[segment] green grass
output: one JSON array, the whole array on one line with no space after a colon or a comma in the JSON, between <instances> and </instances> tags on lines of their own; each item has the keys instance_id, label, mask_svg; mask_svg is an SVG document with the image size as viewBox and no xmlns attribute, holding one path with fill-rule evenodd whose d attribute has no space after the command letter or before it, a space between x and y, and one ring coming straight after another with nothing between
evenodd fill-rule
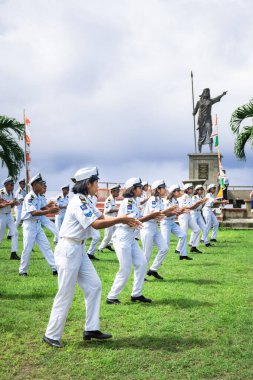
<instances>
[{"instance_id":1,"label":"green grass","mask_svg":"<svg viewBox=\"0 0 253 380\"><path fill-rule=\"evenodd\" d=\"M0 380L9 379L164 379L253 379L253 232L224 230L218 234L219 242L207 251L211 254L195 255L192 262L180 261L174 252L176 240L172 240L170 251L159 273L165 277L164 281L153 280L144 284L144 295L152 298L154 302L149 305L131 304L129 298L131 293L132 277L124 291L120 296L121 305L106 305L105 300L118 268L118 263L114 253L99 254L101 261L94 263L102 281L103 289L101 309L101 330L113 333L113 340L105 342L83 342L82 337L85 311L82 292L77 288L65 328L63 338L64 348L60 350L54 349L41 342L47 324L54 296L57 289L57 283L38 248L32 256L28 278L18 277L18 262L9 261L10 242L5 240L0 251L1 280L0 297L0 324L1 330L0 341L1 353Z\"/></svg>"}]
</instances>

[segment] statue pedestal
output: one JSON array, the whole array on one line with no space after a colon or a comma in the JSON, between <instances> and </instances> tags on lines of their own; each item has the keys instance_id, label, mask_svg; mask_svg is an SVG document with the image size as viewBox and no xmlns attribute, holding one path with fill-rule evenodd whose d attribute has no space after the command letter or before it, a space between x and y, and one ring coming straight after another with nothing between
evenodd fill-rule
<instances>
[{"instance_id":1,"label":"statue pedestal","mask_svg":"<svg viewBox=\"0 0 253 380\"><path fill-rule=\"evenodd\" d=\"M188 154L189 160L189 178L188 182L191 182L195 184L210 184L212 183L217 184L217 179L219 174L218 153L194 153Z\"/></svg>"}]
</instances>

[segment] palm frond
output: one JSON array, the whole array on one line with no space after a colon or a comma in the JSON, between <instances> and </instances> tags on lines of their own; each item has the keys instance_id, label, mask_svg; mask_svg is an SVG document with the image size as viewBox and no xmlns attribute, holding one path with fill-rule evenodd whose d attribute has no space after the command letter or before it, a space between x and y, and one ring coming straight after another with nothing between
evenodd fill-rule
<instances>
[{"instance_id":1,"label":"palm frond","mask_svg":"<svg viewBox=\"0 0 253 380\"><path fill-rule=\"evenodd\" d=\"M234 111L231 117L230 124L230 125L232 132L236 134L239 133L241 122L245 119L249 117L253 117L253 98L249 103L239 107Z\"/></svg>"},{"instance_id":2,"label":"palm frond","mask_svg":"<svg viewBox=\"0 0 253 380\"><path fill-rule=\"evenodd\" d=\"M236 138L235 142L234 151L237 158L241 160L246 160L245 149L246 142L247 143L249 143L252 149L253 147L253 126L248 126L243 128L242 132L239 133Z\"/></svg>"},{"instance_id":3,"label":"palm frond","mask_svg":"<svg viewBox=\"0 0 253 380\"><path fill-rule=\"evenodd\" d=\"M16 134L19 140L23 139L24 135L25 126L24 124L19 122L15 119L13 118L9 118L5 116L0 116L0 131L4 130L6 132L11 135L12 133Z\"/></svg>"}]
</instances>

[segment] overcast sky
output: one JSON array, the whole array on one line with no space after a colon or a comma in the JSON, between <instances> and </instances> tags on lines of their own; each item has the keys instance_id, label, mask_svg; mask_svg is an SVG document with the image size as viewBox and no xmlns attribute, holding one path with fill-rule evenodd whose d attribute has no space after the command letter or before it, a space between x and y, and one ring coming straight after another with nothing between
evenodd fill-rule
<instances>
[{"instance_id":1,"label":"overcast sky","mask_svg":"<svg viewBox=\"0 0 253 380\"><path fill-rule=\"evenodd\" d=\"M196 100L206 86L211 88L211 96L216 96L228 89L228 94L213 109L213 117L217 112L219 124L220 146L224 157L223 165L227 170L231 185L253 185L252 167L253 163L252 150L247 148L247 162L238 162L233 155L234 138L229 126L230 115L237 106L247 103L253 96L252 84L253 70L253 25L252 21L253 5L252 0L213 0L209 1L161 0L0 0L0 77L1 89L0 114L16 118L22 122L23 107L32 122L32 175L39 171L48 179L49 189L54 190L69 181L69 177L80 167L97 165L99 169L101 180L124 182L128 177L137 176L150 181L164 177L169 184L188 178L188 154L194 150L190 70L194 73ZM1 181L5 174L1 171Z\"/></svg>"}]
</instances>

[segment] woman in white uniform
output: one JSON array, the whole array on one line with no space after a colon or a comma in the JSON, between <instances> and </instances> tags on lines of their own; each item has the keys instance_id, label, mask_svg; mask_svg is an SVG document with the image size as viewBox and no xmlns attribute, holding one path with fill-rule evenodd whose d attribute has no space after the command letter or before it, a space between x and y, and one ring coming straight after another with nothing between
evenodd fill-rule
<instances>
[{"instance_id":1,"label":"woman in white uniform","mask_svg":"<svg viewBox=\"0 0 253 380\"><path fill-rule=\"evenodd\" d=\"M55 215L55 224L56 228L58 231L59 232L63 221L65 216L66 211L69 201L69 184L62 186L61 191L62 189L62 193L57 197L56 204L59 208L60 209L58 214ZM54 243L56 244L58 241L58 237L56 234L54 237Z\"/></svg>"},{"instance_id":2,"label":"woman in white uniform","mask_svg":"<svg viewBox=\"0 0 253 380\"><path fill-rule=\"evenodd\" d=\"M147 262L144 254L135 239L136 234L136 230L126 225L121 224L116 226L116 230L113 236L113 242L120 266L119 270L107 298L107 304L120 304L118 297L120 293L125 287L132 270L132 266L134 266L134 282L132 291L131 300L133 302L139 301L140 302L149 303L152 301L142 295L142 290L147 266ZM123 194L124 199L119 208L118 217L126 213L141 222L145 222L160 217L161 213L155 210L145 216L141 217L139 208L138 207L137 198L140 197L142 190L141 178L130 178L125 185L125 191Z\"/></svg>"},{"instance_id":3,"label":"woman in white uniform","mask_svg":"<svg viewBox=\"0 0 253 380\"><path fill-rule=\"evenodd\" d=\"M74 295L76 283L78 283L84 292L86 308L86 322L83 337L85 340L98 339L106 339L111 338L111 334L105 334L99 331L100 325L99 321L101 294L101 283L96 271L86 253L85 248L83 243L89 233L90 228L100 229L109 227L118 223L125 224L129 227L137 227L140 223L133 218L126 215L122 215L116 218L104 218L100 212L94 207L88 195L94 196L98 189L98 172L96 167L80 169L75 175L76 182L73 188L74 196L70 201L61 228L59 236L60 238L55 250L55 257L58 273L58 291L55 298L46 332L43 340L50 345L58 348L63 347L60 340L62 335L67 315Z\"/></svg>"},{"instance_id":4,"label":"woman in white uniform","mask_svg":"<svg viewBox=\"0 0 253 380\"><path fill-rule=\"evenodd\" d=\"M202 213L203 204L200 204L198 207L193 210L191 210L191 216L198 226L199 226L200 230L199 234L200 234L202 230L202 238L206 247L212 246L211 245L208 240L208 234L207 227L205 221L203 217L203 211ZM197 185L194 190L194 194L192 198L192 203L194 204L198 201L205 198L203 197L204 189L202 185ZM191 247L193 244L194 235L192 231L189 244Z\"/></svg>"}]
</instances>

